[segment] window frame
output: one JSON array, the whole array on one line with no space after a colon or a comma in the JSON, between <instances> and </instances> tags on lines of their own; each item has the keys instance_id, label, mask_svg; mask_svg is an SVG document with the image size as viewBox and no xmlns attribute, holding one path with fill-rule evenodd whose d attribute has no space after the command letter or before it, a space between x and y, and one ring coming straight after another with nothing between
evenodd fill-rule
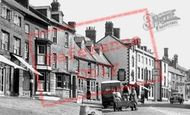
<instances>
[{"instance_id":1,"label":"window frame","mask_svg":"<svg viewBox=\"0 0 190 115\"><path fill-rule=\"evenodd\" d=\"M21 53L21 39L15 36L12 38L14 38L13 47L13 53L17 55L20 55ZM15 51L16 51L16 52L15 53ZM17 52L18 52L18 53L17 54Z\"/></svg>"},{"instance_id":2,"label":"window frame","mask_svg":"<svg viewBox=\"0 0 190 115\"><path fill-rule=\"evenodd\" d=\"M35 28L35 38L39 38L39 29L37 28Z\"/></svg>"},{"instance_id":3,"label":"window frame","mask_svg":"<svg viewBox=\"0 0 190 115\"><path fill-rule=\"evenodd\" d=\"M7 32L3 30L1 31L2 32L1 47L2 50L9 51L10 48L10 34ZM6 39L5 39L5 36L6 36ZM7 36L6 35L7 35ZM4 42L4 43L3 43ZM6 47L7 46L7 47Z\"/></svg>"},{"instance_id":4,"label":"window frame","mask_svg":"<svg viewBox=\"0 0 190 115\"><path fill-rule=\"evenodd\" d=\"M21 15L20 17L19 14L15 12L14 14L13 23L18 26L21 27L22 23Z\"/></svg>"},{"instance_id":5,"label":"window frame","mask_svg":"<svg viewBox=\"0 0 190 115\"><path fill-rule=\"evenodd\" d=\"M41 38L44 39L45 39L45 31L41 31Z\"/></svg>"},{"instance_id":6,"label":"window frame","mask_svg":"<svg viewBox=\"0 0 190 115\"><path fill-rule=\"evenodd\" d=\"M27 42L25 42L25 47L24 45L25 49L24 52L24 56L25 60L29 60L29 43Z\"/></svg>"},{"instance_id":7,"label":"window frame","mask_svg":"<svg viewBox=\"0 0 190 115\"><path fill-rule=\"evenodd\" d=\"M53 28L53 38L52 36L53 40L53 43L56 44L57 44L58 40L57 42L58 38L57 40L57 28Z\"/></svg>"},{"instance_id":8,"label":"window frame","mask_svg":"<svg viewBox=\"0 0 190 115\"><path fill-rule=\"evenodd\" d=\"M37 57L38 57L37 60L37 64L43 64L41 65L46 64L46 56L45 58L46 52L46 46L44 45L37 45ZM44 58L43 63L39 63L39 58L38 60L39 57L38 56L43 56L43 60ZM40 47L44 47L44 53L40 53Z\"/></svg>"},{"instance_id":9,"label":"window frame","mask_svg":"<svg viewBox=\"0 0 190 115\"><path fill-rule=\"evenodd\" d=\"M65 32L65 43L64 45L67 49L69 46L69 33L67 32Z\"/></svg>"},{"instance_id":10,"label":"window frame","mask_svg":"<svg viewBox=\"0 0 190 115\"><path fill-rule=\"evenodd\" d=\"M68 68L69 63L69 59L67 55L65 58L65 70L67 70L68 72L69 66Z\"/></svg>"},{"instance_id":11,"label":"window frame","mask_svg":"<svg viewBox=\"0 0 190 115\"><path fill-rule=\"evenodd\" d=\"M53 62L52 66L54 69L57 68L57 54L55 53L53 53Z\"/></svg>"},{"instance_id":12,"label":"window frame","mask_svg":"<svg viewBox=\"0 0 190 115\"><path fill-rule=\"evenodd\" d=\"M26 23L24 29L25 29L25 33L28 34L29 34L30 30L30 25Z\"/></svg>"}]
</instances>

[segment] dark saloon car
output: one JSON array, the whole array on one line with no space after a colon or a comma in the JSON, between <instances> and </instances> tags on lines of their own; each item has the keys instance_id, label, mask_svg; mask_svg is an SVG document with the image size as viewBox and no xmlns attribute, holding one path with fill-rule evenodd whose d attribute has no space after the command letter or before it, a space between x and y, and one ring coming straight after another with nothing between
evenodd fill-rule
<instances>
[{"instance_id":1,"label":"dark saloon car","mask_svg":"<svg viewBox=\"0 0 190 115\"><path fill-rule=\"evenodd\" d=\"M183 94L177 93L173 93L170 98L170 103L172 104L176 103L183 104L184 100L183 98Z\"/></svg>"}]
</instances>

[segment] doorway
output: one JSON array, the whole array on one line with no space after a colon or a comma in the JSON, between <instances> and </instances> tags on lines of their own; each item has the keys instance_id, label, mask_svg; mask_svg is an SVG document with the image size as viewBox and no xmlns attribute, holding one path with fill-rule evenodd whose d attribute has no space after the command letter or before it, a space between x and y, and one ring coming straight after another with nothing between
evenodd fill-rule
<instances>
[{"instance_id":1,"label":"doorway","mask_svg":"<svg viewBox=\"0 0 190 115\"><path fill-rule=\"evenodd\" d=\"M99 83L97 81L96 86L96 99L99 100Z\"/></svg>"},{"instance_id":2,"label":"doorway","mask_svg":"<svg viewBox=\"0 0 190 115\"><path fill-rule=\"evenodd\" d=\"M19 94L19 69L15 69L14 71L13 82L13 94L14 96L18 96Z\"/></svg>"},{"instance_id":3,"label":"doorway","mask_svg":"<svg viewBox=\"0 0 190 115\"><path fill-rule=\"evenodd\" d=\"M5 80L6 72L6 68L0 68L0 94L3 94L4 96L4 90L5 86L4 88L5 84Z\"/></svg>"},{"instance_id":4,"label":"doorway","mask_svg":"<svg viewBox=\"0 0 190 115\"><path fill-rule=\"evenodd\" d=\"M72 94L73 98L76 98L76 76L73 76L72 85L73 85Z\"/></svg>"}]
</instances>

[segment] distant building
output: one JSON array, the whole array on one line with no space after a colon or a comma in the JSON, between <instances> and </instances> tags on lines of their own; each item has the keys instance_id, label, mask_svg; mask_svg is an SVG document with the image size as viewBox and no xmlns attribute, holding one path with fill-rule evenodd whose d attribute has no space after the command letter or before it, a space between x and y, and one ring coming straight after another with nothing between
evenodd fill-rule
<instances>
[{"instance_id":1,"label":"distant building","mask_svg":"<svg viewBox=\"0 0 190 115\"><path fill-rule=\"evenodd\" d=\"M129 75L129 69L128 71L129 67L129 49L124 43L114 36L107 35L109 36L106 36L98 41L97 44L101 44L102 46L103 53L107 59L108 59L110 63L111 62L113 66L112 71L112 80L119 80L124 84L129 83L130 79L128 75ZM119 71L123 71L124 73L123 75L118 77L118 73Z\"/></svg>"},{"instance_id":2,"label":"distant building","mask_svg":"<svg viewBox=\"0 0 190 115\"><path fill-rule=\"evenodd\" d=\"M168 101L169 97L168 91L169 92L171 90L170 87L170 74L169 76L170 66L169 68L168 64L166 60L158 60L157 59L156 64L158 64L159 68L158 66L159 73L159 77L158 77L156 82L155 80L157 87L158 85L157 90L157 97L158 101Z\"/></svg>"},{"instance_id":3,"label":"distant building","mask_svg":"<svg viewBox=\"0 0 190 115\"><path fill-rule=\"evenodd\" d=\"M148 46L142 46L138 45L133 47L132 46L131 51L135 53L132 53L131 54L131 60L133 60L133 56L134 56L136 64L135 67L131 62L131 66L133 66L135 68L133 68L131 67L131 75L133 70L134 69L136 78L135 81L136 82L140 84L140 88L138 93L141 94L142 89L145 89L145 97L150 100L153 100L154 98L155 93L154 91L156 90L154 86L155 82L152 80L154 80L153 75L153 70L155 67L155 58L152 52L146 47Z\"/></svg>"},{"instance_id":4,"label":"distant building","mask_svg":"<svg viewBox=\"0 0 190 115\"><path fill-rule=\"evenodd\" d=\"M182 94L183 94L184 99L188 98L187 97L186 90L186 86L185 86L187 79L187 69L183 67L178 64L178 55L174 55L173 59L170 59L168 56L168 48L165 48L164 51L164 55L162 60L166 62L168 65L168 76L169 74L168 78L169 82L168 81L169 85L168 94L167 93L168 97L168 99L173 92L178 92Z\"/></svg>"}]
</instances>

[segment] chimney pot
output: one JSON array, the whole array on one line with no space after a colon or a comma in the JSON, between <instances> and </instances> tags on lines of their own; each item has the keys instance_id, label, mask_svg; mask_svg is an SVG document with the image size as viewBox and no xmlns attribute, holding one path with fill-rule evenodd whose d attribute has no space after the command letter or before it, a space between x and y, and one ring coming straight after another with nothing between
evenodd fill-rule
<instances>
[{"instance_id":1,"label":"chimney pot","mask_svg":"<svg viewBox=\"0 0 190 115\"><path fill-rule=\"evenodd\" d=\"M76 22L72 21L69 21L68 24L69 25L73 28L77 27L76 26Z\"/></svg>"},{"instance_id":2,"label":"chimney pot","mask_svg":"<svg viewBox=\"0 0 190 115\"><path fill-rule=\"evenodd\" d=\"M120 28L114 28L114 36L118 38L119 40L120 36Z\"/></svg>"}]
</instances>

